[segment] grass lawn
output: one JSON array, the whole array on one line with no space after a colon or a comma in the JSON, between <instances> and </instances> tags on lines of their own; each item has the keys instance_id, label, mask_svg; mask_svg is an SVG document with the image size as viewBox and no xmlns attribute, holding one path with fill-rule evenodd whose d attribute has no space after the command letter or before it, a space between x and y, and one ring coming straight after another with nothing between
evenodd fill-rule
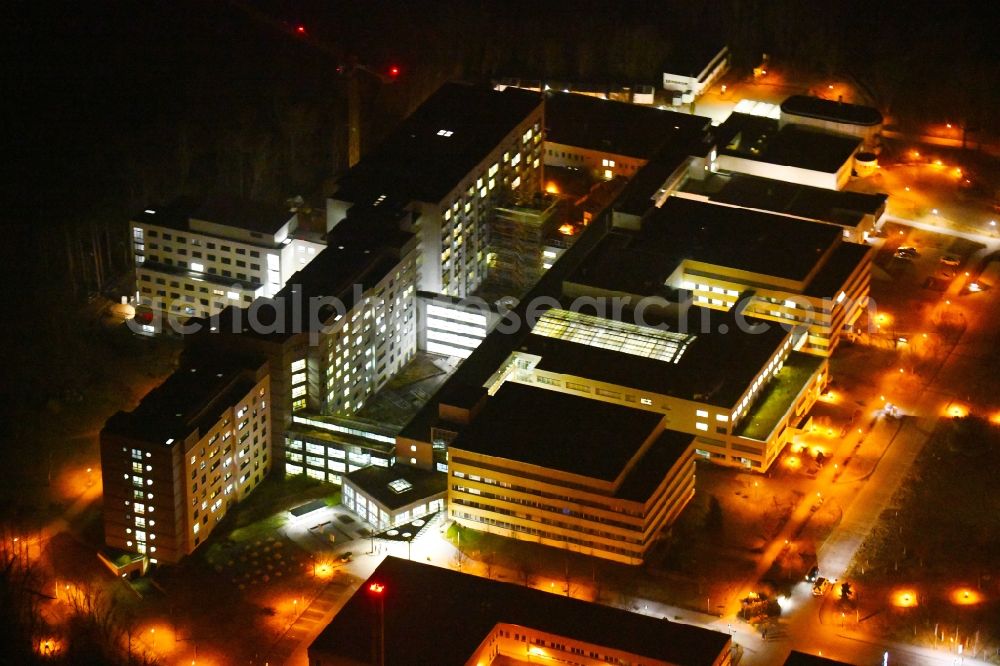
<instances>
[{"instance_id":1,"label":"grass lawn","mask_svg":"<svg viewBox=\"0 0 1000 666\"><path fill-rule=\"evenodd\" d=\"M791 406L803 388L823 362L821 358L802 353L792 352L785 362L782 368L770 382L755 402L741 424L737 434L741 436L761 441L765 441Z\"/></svg>"},{"instance_id":2,"label":"grass lawn","mask_svg":"<svg viewBox=\"0 0 1000 666\"><path fill-rule=\"evenodd\" d=\"M881 603L883 612L871 623L887 634L924 642L932 641L933 626L948 624L950 635L957 624L968 634L977 633L980 649L989 644L1000 648L1000 496L996 491L996 481L1000 476L1000 427L975 419L955 419L942 422L894 499L894 508L885 512L855 558L850 574L868 594L869 601ZM915 608L901 609L891 606L892 594L901 589L913 590L920 602ZM962 589L971 590L980 603L956 603L955 596Z\"/></svg>"}]
</instances>

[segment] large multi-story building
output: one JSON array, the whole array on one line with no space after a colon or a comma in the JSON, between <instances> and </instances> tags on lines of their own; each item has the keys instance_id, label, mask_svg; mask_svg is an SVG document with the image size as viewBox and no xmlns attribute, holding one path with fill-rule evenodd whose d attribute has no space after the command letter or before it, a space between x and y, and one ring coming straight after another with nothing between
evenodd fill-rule
<instances>
[{"instance_id":1,"label":"large multi-story building","mask_svg":"<svg viewBox=\"0 0 1000 666\"><path fill-rule=\"evenodd\" d=\"M233 505L252 491L271 470L273 463L269 381L266 359L230 354L224 357L187 359L164 383L150 392L132 412L120 412L109 419L101 433L101 460L103 485L105 542L111 547L146 556L150 563L177 561L200 546Z\"/></svg>"},{"instance_id":2,"label":"large multi-story building","mask_svg":"<svg viewBox=\"0 0 1000 666\"><path fill-rule=\"evenodd\" d=\"M390 209L358 206L326 235L328 245L311 264L291 277L285 288L272 299L262 299L245 309L228 308L217 317L201 321L191 343L222 352L236 347L265 355L269 359L276 425L283 433L297 421L310 426L305 419L323 423L309 415L348 416L355 412L416 353L416 237L399 229L408 224ZM326 422L324 428L309 427L313 437L338 440L329 447L337 453L324 458L308 475L339 483L344 455L354 443L340 436L353 437L358 428ZM292 471L302 473L304 436L289 435ZM361 439L377 446L393 439L385 434L365 430ZM282 442L277 455L283 464L287 456ZM312 443L326 454L328 446Z\"/></svg>"},{"instance_id":3,"label":"large multi-story building","mask_svg":"<svg viewBox=\"0 0 1000 666\"><path fill-rule=\"evenodd\" d=\"M246 306L256 298L274 296L294 272L304 267L324 248L318 236L299 231L297 215L282 206L225 198L200 199L180 198L161 208L146 209L132 218L132 247L137 276L136 303L162 315L182 318L210 316L229 306ZM162 329L162 325L150 323L146 332Z\"/></svg>"},{"instance_id":4,"label":"large multi-story building","mask_svg":"<svg viewBox=\"0 0 1000 666\"><path fill-rule=\"evenodd\" d=\"M662 414L612 402L588 400L587 396L510 382L484 401L471 421L449 446L448 504L450 517L464 526L513 538L532 541L631 564L640 564L666 528L674 522L694 493L694 448L691 435L665 429L666 418Z\"/></svg>"},{"instance_id":5,"label":"large multi-story building","mask_svg":"<svg viewBox=\"0 0 1000 666\"><path fill-rule=\"evenodd\" d=\"M791 326L806 326L809 332L802 350L829 357L845 330L849 331L868 306L873 248L867 245L845 242L838 226L671 196L661 206L650 208L628 228L616 228L568 279L565 289L568 296L627 295L636 299L655 297L678 303L689 299L697 306L726 310L745 297L745 315Z\"/></svg>"},{"instance_id":6,"label":"large multi-story building","mask_svg":"<svg viewBox=\"0 0 1000 666\"><path fill-rule=\"evenodd\" d=\"M771 325L752 329L741 329L738 312L716 313L696 306L681 320L660 317L653 311L626 311L618 320L557 308L546 311L516 349L485 384L488 391L496 392L507 382L521 383L661 414L665 427L696 438L696 454L715 462L765 472L800 425L827 380L827 364L824 359L795 351L805 341L804 331Z\"/></svg>"},{"instance_id":7,"label":"large multi-story building","mask_svg":"<svg viewBox=\"0 0 1000 666\"><path fill-rule=\"evenodd\" d=\"M328 202L328 228L344 218L352 206L378 206L411 212L409 229L419 238L418 289L463 297L474 292L487 275L489 262L490 224L496 204L524 192L530 196L540 190L542 167L543 100L540 95L513 88L500 91L455 83L445 84L408 117L384 143L341 178Z\"/></svg>"},{"instance_id":8,"label":"large multi-story building","mask_svg":"<svg viewBox=\"0 0 1000 666\"><path fill-rule=\"evenodd\" d=\"M388 557L378 566L307 649L310 666L406 664L436 664L442 666L542 663L563 663L590 666L630 664L650 666L726 666L731 663L732 639L728 634L648 616L509 583L495 581L434 566Z\"/></svg>"}]
</instances>

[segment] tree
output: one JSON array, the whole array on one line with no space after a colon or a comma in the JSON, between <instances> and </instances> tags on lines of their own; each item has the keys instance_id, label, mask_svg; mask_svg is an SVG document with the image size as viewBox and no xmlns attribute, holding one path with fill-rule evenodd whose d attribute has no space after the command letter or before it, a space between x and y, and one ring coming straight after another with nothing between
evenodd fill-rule
<instances>
[{"instance_id":1,"label":"tree","mask_svg":"<svg viewBox=\"0 0 1000 666\"><path fill-rule=\"evenodd\" d=\"M853 592L852 587L850 583L845 581L841 585L841 599L846 600L850 598Z\"/></svg>"},{"instance_id":2,"label":"tree","mask_svg":"<svg viewBox=\"0 0 1000 666\"><path fill-rule=\"evenodd\" d=\"M484 565L486 573L486 577L489 579L493 578L494 569L496 564L496 553L492 550L485 550L482 555L482 561Z\"/></svg>"},{"instance_id":3,"label":"tree","mask_svg":"<svg viewBox=\"0 0 1000 666\"><path fill-rule=\"evenodd\" d=\"M515 560L515 567L524 586L529 588L533 582L536 571L536 567L531 557L525 554L520 554Z\"/></svg>"}]
</instances>

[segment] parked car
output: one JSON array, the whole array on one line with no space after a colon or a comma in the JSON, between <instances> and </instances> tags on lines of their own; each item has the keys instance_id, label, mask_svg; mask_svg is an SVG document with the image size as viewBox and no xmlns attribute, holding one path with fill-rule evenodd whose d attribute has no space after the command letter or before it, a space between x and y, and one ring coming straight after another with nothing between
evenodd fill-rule
<instances>
[{"instance_id":1,"label":"parked car","mask_svg":"<svg viewBox=\"0 0 1000 666\"><path fill-rule=\"evenodd\" d=\"M353 554L350 550L341 554L339 558L340 562L349 562L352 560Z\"/></svg>"},{"instance_id":2,"label":"parked car","mask_svg":"<svg viewBox=\"0 0 1000 666\"><path fill-rule=\"evenodd\" d=\"M940 263L946 266L957 267L961 264L961 259L953 255L946 255L940 258Z\"/></svg>"},{"instance_id":3,"label":"parked car","mask_svg":"<svg viewBox=\"0 0 1000 666\"><path fill-rule=\"evenodd\" d=\"M806 573L805 579L807 582L814 583L817 579L819 575L819 570L818 566L814 566Z\"/></svg>"},{"instance_id":4,"label":"parked car","mask_svg":"<svg viewBox=\"0 0 1000 666\"><path fill-rule=\"evenodd\" d=\"M820 576L814 583L812 590L812 595L817 597L822 596L826 593L829 584L826 578Z\"/></svg>"},{"instance_id":5,"label":"parked car","mask_svg":"<svg viewBox=\"0 0 1000 666\"><path fill-rule=\"evenodd\" d=\"M918 255L916 248L911 246L900 246L896 251L896 255L901 257L908 258L916 258Z\"/></svg>"}]
</instances>

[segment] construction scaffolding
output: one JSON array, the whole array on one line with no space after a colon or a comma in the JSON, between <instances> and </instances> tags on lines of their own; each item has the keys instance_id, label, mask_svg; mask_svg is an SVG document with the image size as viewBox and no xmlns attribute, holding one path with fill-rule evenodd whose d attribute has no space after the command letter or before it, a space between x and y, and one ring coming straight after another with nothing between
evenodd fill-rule
<instances>
[{"instance_id":1,"label":"construction scaffolding","mask_svg":"<svg viewBox=\"0 0 1000 666\"><path fill-rule=\"evenodd\" d=\"M491 284L511 294L522 294L537 282L543 273L543 248L546 236L551 234L559 224L560 198L551 194L537 193L530 198L500 203L496 208L490 231L489 280Z\"/></svg>"}]
</instances>

